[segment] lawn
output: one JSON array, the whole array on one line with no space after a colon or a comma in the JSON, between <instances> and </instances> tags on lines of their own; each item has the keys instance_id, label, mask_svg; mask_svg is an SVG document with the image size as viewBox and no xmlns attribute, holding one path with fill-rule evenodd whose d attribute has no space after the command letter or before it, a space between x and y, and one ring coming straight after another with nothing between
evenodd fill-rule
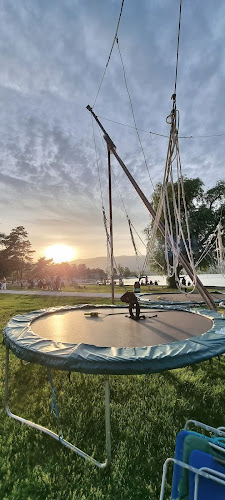
<instances>
[{"instance_id":1,"label":"lawn","mask_svg":"<svg viewBox=\"0 0 225 500\"><path fill-rule=\"evenodd\" d=\"M99 293L111 293L111 285L83 284L75 284L73 285L67 285L62 287L62 291L69 292L83 292L92 294ZM141 288L141 293L161 293L174 292L174 289L170 289L169 287L165 286L158 286L142 285ZM114 292L120 294L124 294L126 290L133 291L133 286L131 285L125 286L121 286L115 285ZM18 285L14 285L8 284L7 287L8 290L21 290L21 287ZM34 288L28 290L34 291ZM40 289L37 290L40 291Z\"/></svg>"},{"instance_id":2,"label":"lawn","mask_svg":"<svg viewBox=\"0 0 225 500\"><path fill-rule=\"evenodd\" d=\"M224 425L225 393L224 395L225 363L223 356L220 362L216 359L190 367L148 376L110 376L112 444L112 462L110 467L104 470L99 470L53 440L45 435L6 416L4 409L4 367L5 349L1 343L0 350L1 372L0 382L1 386L0 433L1 438L0 469L0 499L5 500L125 500L158 500L159 496L163 461L169 456L173 456L176 433L183 427L186 419L194 418L214 426ZM73 373L70 382L66 372L52 371L60 412L64 437L103 462L105 449L104 416L104 377ZM51 409L51 392L45 368L37 365L22 364L12 353L10 359L10 410L58 432L55 419ZM67 297L0 295L1 315L1 328L14 315L28 311L50 306L83 303L84 299L76 297ZM100 298L85 299L85 303L100 303ZM105 298L103 303L110 303Z\"/></svg>"}]
</instances>

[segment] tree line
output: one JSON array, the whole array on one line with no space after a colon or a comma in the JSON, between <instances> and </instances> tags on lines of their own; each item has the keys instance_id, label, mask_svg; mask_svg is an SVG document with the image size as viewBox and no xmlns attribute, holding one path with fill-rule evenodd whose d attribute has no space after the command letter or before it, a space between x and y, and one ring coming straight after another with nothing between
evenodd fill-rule
<instances>
[{"instance_id":1,"label":"tree line","mask_svg":"<svg viewBox=\"0 0 225 500\"><path fill-rule=\"evenodd\" d=\"M51 278L55 276L60 276L70 281L73 279L90 279L103 280L107 278L107 273L103 270L98 268L94 269L90 269L84 264L70 264L66 262L55 264L52 259L47 259L44 257L39 258L35 264L33 261L35 250L32 250L30 241L29 241L27 232L23 226L17 226L16 228L12 229L9 235L0 234L0 275L1 277L5 276L12 279L12 281L17 281L28 280L34 278L42 279L47 277Z\"/></svg>"}]
</instances>

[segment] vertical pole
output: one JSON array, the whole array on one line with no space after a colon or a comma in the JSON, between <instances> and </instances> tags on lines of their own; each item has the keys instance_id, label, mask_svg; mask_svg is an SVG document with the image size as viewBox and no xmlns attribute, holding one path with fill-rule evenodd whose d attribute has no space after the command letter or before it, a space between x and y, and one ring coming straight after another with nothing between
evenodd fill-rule
<instances>
[{"instance_id":1,"label":"vertical pole","mask_svg":"<svg viewBox=\"0 0 225 500\"><path fill-rule=\"evenodd\" d=\"M111 461L111 438L110 419L110 397L109 380L109 376L107 375L105 379L105 420L106 440L106 445L107 459L107 463L108 465Z\"/></svg>"},{"instance_id":2,"label":"vertical pole","mask_svg":"<svg viewBox=\"0 0 225 500\"><path fill-rule=\"evenodd\" d=\"M114 265L113 252L113 234L112 215L112 196L111 177L111 155L109 147L108 148L108 168L109 188L109 201L110 221L110 248L111 268L111 286L112 300L112 304L114 304L114 270L113 263Z\"/></svg>"},{"instance_id":3,"label":"vertical pole","mask_svg":"<svg viewBox=\"0 0 225 500\"><path fill-rule=\"evenodd\" d=\"M6 413L8 413L8 386L9 368L9 349L10 348L6 347L6 353L5 370L5 405Z\"/></svg>"}]
</instances>

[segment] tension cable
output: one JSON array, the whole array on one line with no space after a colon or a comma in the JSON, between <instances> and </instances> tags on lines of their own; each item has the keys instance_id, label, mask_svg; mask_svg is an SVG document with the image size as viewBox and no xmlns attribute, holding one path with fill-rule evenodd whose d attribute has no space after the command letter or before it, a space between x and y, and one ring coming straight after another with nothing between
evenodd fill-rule
<instances>
[{"instance_id":1,"label":"tension cable","mask_svg":"<svg viewBox=\"0 0 225 500\"><path fill-rule=\"evenodd\" d=\"M123 9L124 1L125 0L122 0L122 2L119 17L117 25L116 30L113 41L112 45L107 62L105 68L100 84L97 92L96 96L93 106L93 109L95 105L101 88L105 75L107 68L109 64L114 46L117 36L121 19Z\"/></svg>"}]
</instances>

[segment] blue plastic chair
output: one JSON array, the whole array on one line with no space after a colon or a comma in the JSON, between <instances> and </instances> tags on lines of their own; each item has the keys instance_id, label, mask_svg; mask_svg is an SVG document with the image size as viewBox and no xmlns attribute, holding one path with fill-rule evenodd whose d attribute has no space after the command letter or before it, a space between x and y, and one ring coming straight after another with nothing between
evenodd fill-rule
<instances>
[{"instance_id":1,"label":"blue plastic chair","mask_svg":"<svg viewBox=\"0 0 225 500\"><path fill-rule=\"evenodd\" d=\"M222 464L223 460L220 461L211 455L197 450L191 452L189 460L189 465L194 467L198 469L206 468L207 469L212 469L224 475L224 484L219 484L212 480L199 476L198 494L197 497L198 500L225 500L225 460L223 466ZM194 500L195 476L194 472L189 471L189 500Z\"/></svg>"}]
</instances>

